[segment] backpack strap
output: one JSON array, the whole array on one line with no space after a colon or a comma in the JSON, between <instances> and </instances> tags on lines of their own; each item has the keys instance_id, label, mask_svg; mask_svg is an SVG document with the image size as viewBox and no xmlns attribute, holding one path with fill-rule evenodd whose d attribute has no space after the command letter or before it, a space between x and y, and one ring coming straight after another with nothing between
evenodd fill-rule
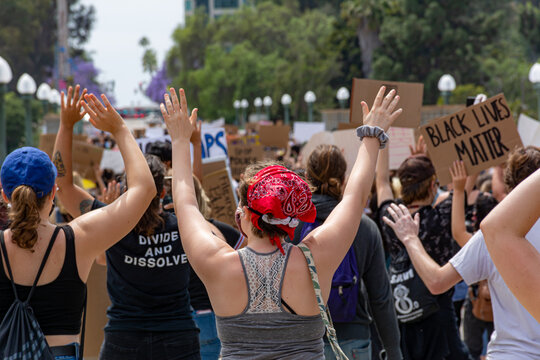
<instances>
[{"instance_id":1,"label":"backpack strap","mask_svg":"<svg viewBox=\"0 0 540 360\"><path fill-rule=\"evenodd\" d=\"M79 355L78 359L83 359L84 352L85 334L86 321L87 309L87 288L85 291L84 305L83 310L83 314L82 327L80 340Z\"/></svg>"},{"instance_id":2,"label":"backpack strap","mask_svg":"<svg viewBox=\"0 0 540 360\"><path fill-rule=\"evenodd\" d=\"M0 231L0 242L2 250L2 254L7 267L14 294L16 300L19 300L18 295L13 278L12 272L9 261L5 244L4 235L4 231Z\"/></svg>"},{"instance_id":3,"label":"backpack strap","mask_svg":"<svg viewBox=\"0 0 540 360\"><path fill-rule=\"evenodd\" d=\"M319 282L316 268L313 256L309 248L304 243L300 243L298 246L302 251L306 259L310 273L314 288L317 301L321 316L326 328L326 334L333 351L337 360L348 360L347 356L340 347L337 338L336 332L334 328L330 314L324 302Z\"/></svg>"},{"instance_id":4,"label":"backpack strap","mask_svg":"<svg viewBox=\"0 0 540 360\"><path fill-rule=\"evenodd\" d=\"M54 231L52 235L42 261L34 282L29 294L25 302L25 303L29 303L32 296L36 287L43 270L47 260L51 252L53 246L58 234L60 227L57 226ZM13 282L13 277L12 280Z\"/></svg>"}]
</instances>

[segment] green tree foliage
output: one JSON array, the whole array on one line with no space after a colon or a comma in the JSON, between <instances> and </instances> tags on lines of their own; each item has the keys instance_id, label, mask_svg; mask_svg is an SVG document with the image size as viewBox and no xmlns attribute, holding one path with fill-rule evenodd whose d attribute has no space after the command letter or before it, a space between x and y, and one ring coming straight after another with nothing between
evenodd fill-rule
<instances>
[{"instance_id":1,"label":"green tree foliage","mask_svg":"<svg viewBox=\"0 0 540 360\"><path fill-rule=\"evenodd\" d=\"M254 7L244 7L232 16L223 17L211 23L207 22L204 14L199 13L189 18L185 28L176 30L174 35L175 45L169 54L168 63L174 86L185 86L192 105L200 107L200 116L212 118L223 116L229 119L235 118L232 104L235 99L247 98L251 103L255 97L270 95L273 99L272 113L278 117L281 113L279 100L285 91L292 96L291 115L297 119L305 115L304 93L308 90L314 91L318 98L316 108L332 107L334 91L329 84L340 72L337 53L327 51L328 39L332 32L334 18L321 11L315 10L302 13L295 5L281 5L270 2L263 2Z\"/></svg>"},{"instance_id":2,"label":"green tree foliage","mask_svg":"<svg viewBox=\"0 0 540 360\"><path fill-rule=\"evenodd\" d=\"M2 0L0 6L0 53L8 62L12 68L14 79L18 79L22 73L28 73L35 79L38 84L50 77L55 60L54 54L56 43L57 26L56 19L56 0ZM69 5L69 17L68 28L73 56L80 56L84 52L81 47L88 39L95 18L94 7L81 5L78 0L70 0ZM16 82L14 81L9 84L9 89L15 89Z\"/></svg>"},{"instance_id":3,"label":"green tree foliage","mask_svg":"<svg viewBox=\"0 0 540 360\"><path fill-rule=\"evenodd\" d=\"M157 70L157 55L155 50L150 47L150 42L147 37L142 37L139 41L139 45L143 48L144 52L143 54L142 61L143 70L152 76Z\"/></svg>"},{"instance_id":4,"label":"green tree foliage","mask_svg":"<svg viewBox=\"0 0 540 360\"><path fill-rule=\"evenodd\" d=\"M8 153L20 147L25 145L25 109L23 101L15 92L8 92L5 96L6 129L8 136L6 137ZM37 130L37 125L43 115L43 110L39 101L35 100L32 103L32 118L34 139L33 140L34 146L38 145L39 134Z\"/></svg>"}]
</instances>

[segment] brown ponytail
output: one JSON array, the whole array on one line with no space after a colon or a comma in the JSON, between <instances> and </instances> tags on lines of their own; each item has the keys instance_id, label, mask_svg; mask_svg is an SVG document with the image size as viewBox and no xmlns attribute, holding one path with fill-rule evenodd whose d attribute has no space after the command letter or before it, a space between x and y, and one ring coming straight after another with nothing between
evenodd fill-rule
<instances>
[{"instance_id":1,"label":"brown ponytail","mask_svg":"<svg viewBox=\"0 0 540 360\"><path fill-rule=\"evenodd\" d=\"M11 208L9 211L9 218L12 222L9 226L12 232L12 241L21 248L26 249L32 249L38 239L37 230L41 220L39 212L44 205L48 196L44 196L38 200L35 192L31 187L24 185L19 185L13 192L11 196Z\"/></svg>"},{"instance_id":2,"label":"brown ponytail","mask_svg":"<svg viewBox=\"0 0 540 360\"><path fill-rule=\"evenodd\" d=\"M135 232L147 236L154 234L157 227L163 226L164 220L161 214L160 201L160 196L163 190L165 171L165 167L159 158L154 155L147 154L145 157L152 174L156 187L157 193L144 214L134 229Z\"/></svg>"},{"instance_id":3,"label":"brown ponytail","mask_svg":"<svg viewBox=\"0 0 540 360\"><path fill-rule=\"evenodd\" d=\"M339 148L333 145L319 145L310 155L307 163L306 176L308 182L312 185L314 193L319 194L328 195L336 199L341 199L344 180L347 167L346 161Z\"/></svg>"}]
</instances>

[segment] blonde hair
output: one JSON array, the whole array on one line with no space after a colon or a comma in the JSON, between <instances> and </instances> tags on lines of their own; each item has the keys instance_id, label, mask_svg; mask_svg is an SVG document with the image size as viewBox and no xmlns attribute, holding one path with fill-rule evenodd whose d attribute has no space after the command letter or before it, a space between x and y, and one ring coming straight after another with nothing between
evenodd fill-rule
<instances>
[{"instance_id":1,"label":"blonde hair","mask_svg":"<svg viewBox=\"0 0 540 360\"><path fill-rule=\"evenodd\" d=\"M193 179L195 191L196 198L199 210L203 217L208 220L210 217L211 213L210 200L206 194L198 178L193 174Z\"/></svg>"},{"instance_id":2,"label":"blonde hair","mask_svg":"<svg viewBox=\"0 0 540 360\"><path fill-rule=\"evenodd\" d=\"M19 185L13 192L11 196L11 207L9 211L9 218L12 222L9 226L12 232L12 241L21 248L26 249L32 249L37 241L38 237L37 230L41 220L40 215L40 211L43 207L49 194L38 199L35 192L31 187L24 185Z\"/></svg>"}]
</instances>

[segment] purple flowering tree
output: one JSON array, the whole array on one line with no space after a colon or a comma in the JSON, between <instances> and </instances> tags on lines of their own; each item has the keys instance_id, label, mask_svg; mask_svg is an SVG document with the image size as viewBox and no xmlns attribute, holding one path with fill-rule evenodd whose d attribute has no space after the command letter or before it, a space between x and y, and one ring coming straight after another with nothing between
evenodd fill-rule
<instances>
[{"instance_id":1,"label":"purple flowering tree","mask_svg":"<svg viewBox=\"0 0 540 360\"><path fill-rule=\"evenodd\" d=\"M163 102L163 95L167 90L167 88L171 81L170 80L167 75L166 63L164 62L160 70L155 73L145 91L145 95L151 100L157 103Z\"/></svg>"},{"instance_id":2,"label":"purple flowering tree","mask_svg":"<svg viewBox=\"0 0 540 360\"><path fill-rule=\"evenodd\" d=\"M74 59L73 64L73 84L80 84L82 88L86 88L88 92L94 94L99 98L100 93L105 93L110 101L114 106L115 100L113 93L113 89L105 84L101 84L97 81L97 77L99 73L99 71L94 65L92 61L88 61L79 57Z\"/></svg>"}]
</instances>

